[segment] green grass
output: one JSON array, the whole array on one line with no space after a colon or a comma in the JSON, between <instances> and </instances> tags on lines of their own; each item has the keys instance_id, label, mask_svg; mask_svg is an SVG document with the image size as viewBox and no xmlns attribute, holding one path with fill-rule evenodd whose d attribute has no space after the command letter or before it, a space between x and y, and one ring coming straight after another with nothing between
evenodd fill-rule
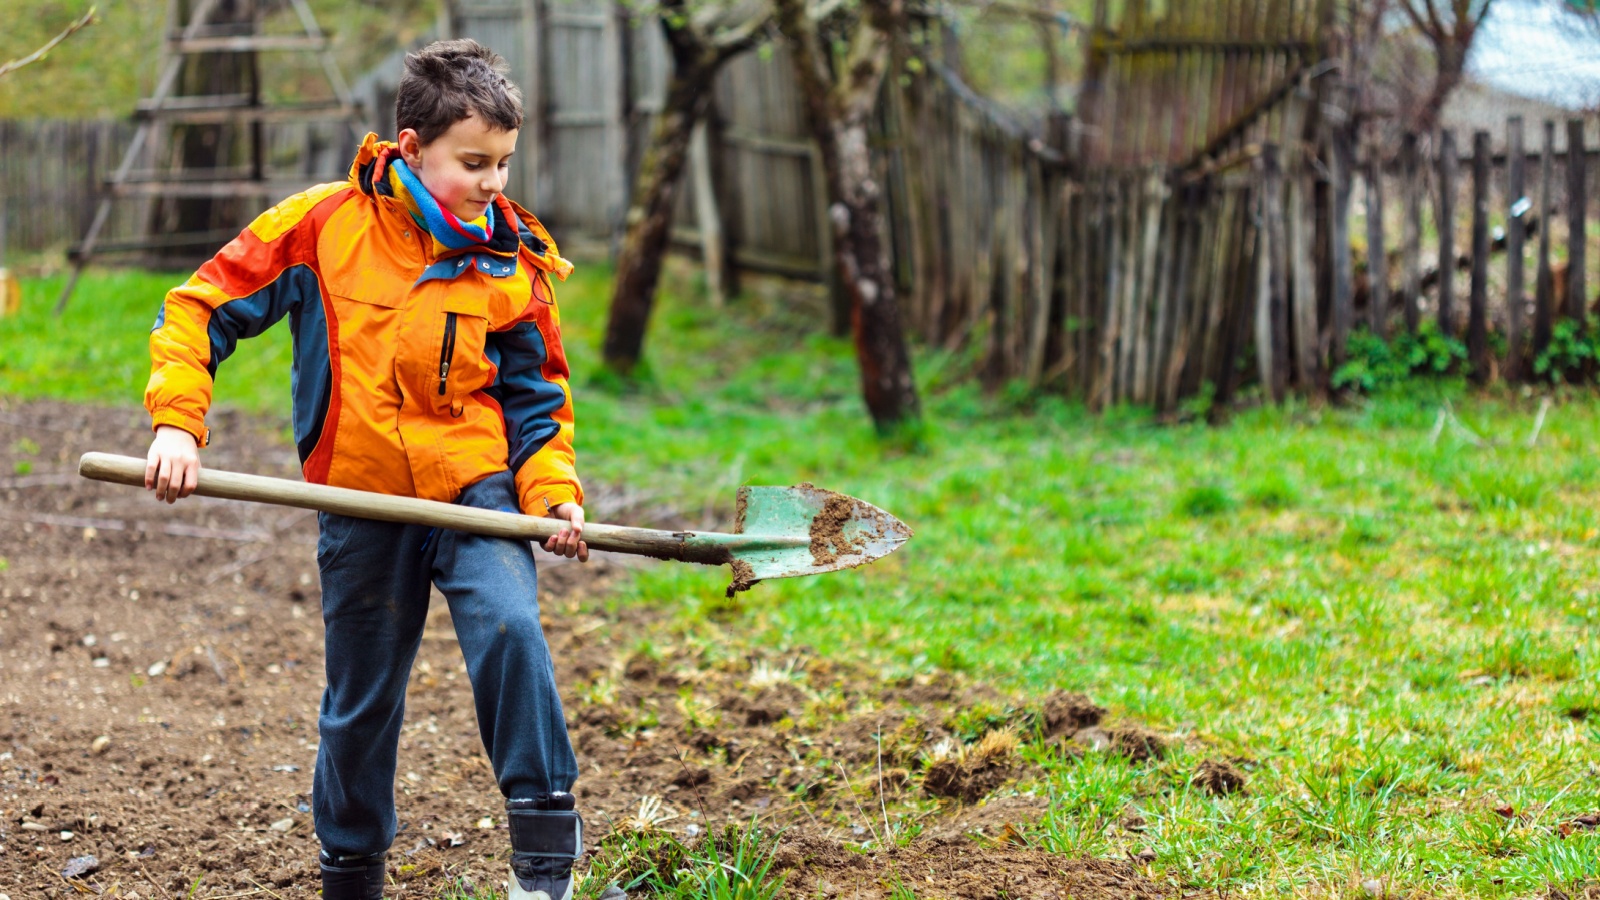
<instances>
[{"instance_id":1,"label":"green grass","mask_svg":"<svg viewBox=\"0 0 1600 900\"><path fill-rule=\"evenodd\" d=\"M1225 427L1159 426L1141 409L1091 416L1075 403L1014 389L987 396L964 378L967 358L925 353L917 359L928 412L928 451L916 455L883 449L862 410L849 344L819 335L823 309L813 301L753 290L722 314L705 308L689 278L670 277L648 345L653 384L626 394L588 384L604 322L606 272L589 265L561 292L568 347L575 370L581 469L591 481L631 484L709 524L728 524L737 484L812 481L885 506L918 531L906 549L865 570L763 585L729 603L721 599L726 573L685 566L654 566L626 580L607 602L667 610L671 641L701 643L709 664L756 646L871 662L888 677L948 668L1033 696L1058 688L1085 690L1113 712L1180 738L1165 759L1137 765L1107 755L1071 762L1043 755L1044 777L1024 786L1052 797L1052 811L1024 834L1042 848L1119 858L1154 851L1153 873L1193 890L1338 893L1375 878L1395 892L1494 897L1538 894L1600 873L1600 835L1557 826L1600 807L1596 573L1600 551L1600 406L1588 393L1558 396L1535 448L1525 446L1539 398L1504 391L1473 396L1458 385L1428 381L1339 410L1290 406L1244 411ZM0 323L0 392L135 404L142 381L142 339L166 277L92 274L60 324L37 311ZM285 334L248 344L222 371L221 401L277 414L285 413ZM1236 759L1249 776L1246 792L1215 798L1188 783L1204 757ZM1445 398L1464 427L1429 437ZM54 297L51 283L27 284L30 309Z\"/></svg>"},{"instance_id":2,"label":"green grass","mask_svg":"<svg viewBox=\"0 0 1600 900\"><path fill-rule=\"evenodd\" d=\"M0 318L0 347L6 348L0 363L0 394L20 398L53 397L94 403L140 406L149 372L148 337L167 290L185 280L189 273L153 273L136 270L92 271L85 275L60 318L52 313L65 277L24 280L22 314ZM289 370L292 361L288 328L282 324L257 339L240 343L237 352L219 369L216 388L218 405L288 415Z\"/></svg>"}]
</instances>

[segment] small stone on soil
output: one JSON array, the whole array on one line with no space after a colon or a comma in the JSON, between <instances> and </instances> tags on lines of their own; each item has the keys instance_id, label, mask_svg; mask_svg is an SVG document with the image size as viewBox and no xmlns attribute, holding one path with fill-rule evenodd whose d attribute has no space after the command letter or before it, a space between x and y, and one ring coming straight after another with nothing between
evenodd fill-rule
<instances>
[{"instance_id":1,"label":"small stone on soil","mask_svg":"<svg viewBox=\"0 0 1600 900\"><path fill-rule=\"evenodd\" d=\"M288 832L295 824L293 817L285 817L285 818L275 821L269 826L270 830L281 832Z\"/></svg>"},{"instance_id":2,"label":"small stone on soil","mask_svg":"<svg viewBox=\"0 0 1600 900\"><path fill-rule=\"evenodd\" d=\"M98 871L100 865L98 859L92 855L71 858L61 872L62 878L77 878Z\"/></svg>"}]
</instances>

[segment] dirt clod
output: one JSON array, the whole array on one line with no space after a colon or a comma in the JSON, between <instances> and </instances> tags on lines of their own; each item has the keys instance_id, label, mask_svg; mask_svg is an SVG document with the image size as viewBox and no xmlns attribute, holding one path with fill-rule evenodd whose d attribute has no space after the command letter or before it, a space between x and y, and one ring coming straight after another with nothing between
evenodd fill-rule
<instances>
[{"instance_id":1,"label":"dirt clod","mask_svg":"<svg viewBox=\"0 0 1600 900\"><path fill-rule=\"evenodd\" d=\"M1003 762L985 761L973 766L953 759L945 759L934 764L928 769L924 779L924 787L930 795L958 799L967 803L975 803L1005 783L1011 776L1011 768Z\"/></svg>"},{"instance_id":2,"label":"dirt clod","mask_svg":"<svg viewBox=\"0 0 1600 900\"><path fill-rule=\"evenodd\" d=\"M864 533L859 532L853 537L847 539L844 535L845 526L856 516L855 503L851 498L840 495L831 495L825 502L823 508L813 519L810 529L810 548L814 564L822 567L836 563L841 555L849 555L859 552L865 545Z\"/></svg>"},{"instance_id":3,"label":"dirt clod","mask_svg":"<svg viewBox=\"0 0 1600 900\"><path fill-rule=\"evenodd\" d=\"M1168 745L1167 739L1159 733L1143 726L1131 723L1125 723L1106 730L1111 742L1110 750L1134 762L1141 762L1161 759L1165 756Z\"/></svg>"},{"instance_id":4,"label":"dirt clod","mask_svg":"<svg viewBox=\"0 0 1600 900\"><path fill-rule=\"evenodd\" d=\"M755 578L754 571L749 562L734 557L729 563L734 577L725 592L726 598L732 598L735 594L748 590L760 581Z\"/></svg>"},{"instance_id":5,"label":"dirt clod","mask_svg":"<svg viewBox=\"0 0 1600 900\"><path fill-rule=\"evenodd\" d=\"M924 778L924 789L931 795L958 799L973 804L998 788L1017 774L1014 754L1018 742L1015 733L1008 731L991 731L973 747L956 756L939 760L929 767Z\"/></svg>"},{"instance_id":6,"label":"dirt clod","mask_svg":"<svg viewBox=\"0 0 1600 900\"><path fill-rule=\"evenodd\" d=\"M1052 694L1046 699L1041 711L1041 724L1046 738L1072 734L1080 730L1098 725L1105 714L1106 709L1096 704L1086 695L1081 693L1059 691Z\"/></svg>"},{"instance_id":7,"label":"dirt clod","mask_svg":"<svg viewBox=\"0 0 1600 900\"><path fill-rule=\"evenodd\" d=\"M1220 796L1244 791L1247 781L1245 774L1229 762L1207 759L1202 761L1191 780L1191 784L1202 788L1213 795Z\"/></svg>"}]
</instances>

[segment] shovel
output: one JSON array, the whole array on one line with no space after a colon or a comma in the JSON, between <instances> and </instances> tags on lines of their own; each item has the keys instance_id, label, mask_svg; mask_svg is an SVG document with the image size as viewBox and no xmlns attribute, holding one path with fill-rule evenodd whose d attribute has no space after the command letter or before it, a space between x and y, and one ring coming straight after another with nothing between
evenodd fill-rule
<instances>
[{"instance_id":1,"label":"shovel","mask_svg":"<svg viewBox=\"0 0 1600 900\"><path fill-rule=\"evenodd\" d=\"M792 487L746 486L738 489L735 533L669 531L586 523L582 536L590 548L707 565L731 565L734 576L727 595L746 590L761 580L816 574L861 566L896 550L912 536L911 528L881 509L858 499L803 483ZM269 503L369 519L421 525L492 536L543 542L567 525L561 520L467 507L434 501L202 468L195 493L204 496ZM89 451L80 458L80 476L143 488L147 462L143 459Z\"/></svg>"}]
</instances>

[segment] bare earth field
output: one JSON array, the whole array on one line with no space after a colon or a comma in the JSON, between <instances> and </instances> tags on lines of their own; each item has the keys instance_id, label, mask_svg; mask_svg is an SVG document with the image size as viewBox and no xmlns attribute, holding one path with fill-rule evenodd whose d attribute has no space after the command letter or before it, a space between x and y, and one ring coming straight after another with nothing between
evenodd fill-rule
<instances>
[{"instance_id":1,"label":"bare earth field","mask_svg":"<svg viewBox=\"0 0 1600 900\"><path fill-rule=\"evenodd\" d=\"M98 895L132 898L316 897L316 844L308 809L323 672L313 513L197 497L168 508L138 490L84 481L75 475L77 456L90 449L142 455L149 434L143 411L35 402L0 404L0 884L10 900ZM1029 766L1000 742L990 753L936 761L952 715L977 701L1024 703L967 682L933 679L886 683L873 672L847 669L818 654L709 663L674 639L655 610L607 607L606 586L622 569L610 560L541 568L541 605L584 775L576 788L591 850L616 828L655 827L686 839L754 818L782 830L776 860L793 897L888 897L899 884L923 897L1160 897L1176 892L1149 879L1141 862L1074 860L1018 845L1012 824L1039 819L1046 800L1010 789ZM391 855L392 896L418 898L502 886L508 846L499 797L479 741L467 681L444 603L436 603L411 682L397 788L402 826ZM214 417L215 447L204 452L207 466L295 478L298 465L279 428L224 413ZM1140 735L1097 728L1102 711L1082 696L1041 697L1013 725L1055 739L1058 753L1100 740L1140 752ZM626 518L626 504L601 495L590 509ZM898 841L879 840L892 812Z\"/></svg>"}]
</instances>

